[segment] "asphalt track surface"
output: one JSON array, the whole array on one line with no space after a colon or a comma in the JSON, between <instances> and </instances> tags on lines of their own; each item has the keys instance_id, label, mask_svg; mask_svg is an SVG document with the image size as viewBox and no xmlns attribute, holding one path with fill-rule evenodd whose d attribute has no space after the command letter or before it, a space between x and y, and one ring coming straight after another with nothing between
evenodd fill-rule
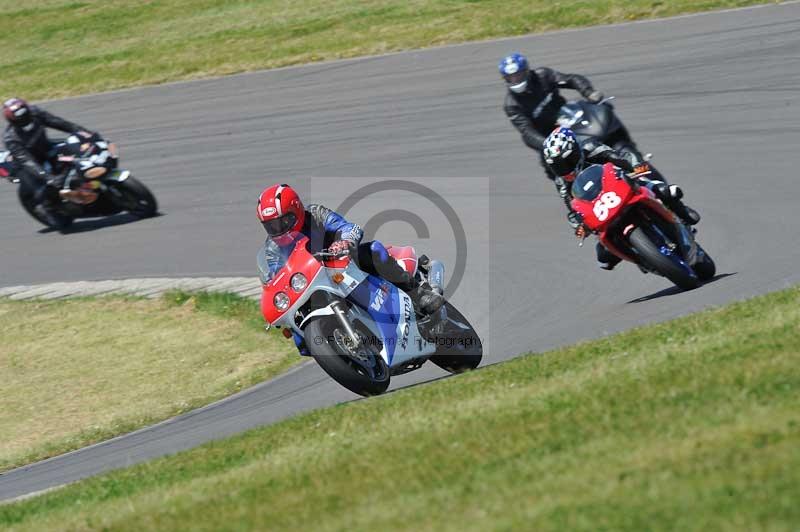
<instances>
[{"instance_id":1,"label":"asphalt track surface","mask_svg":"<svg viewBox=\"0 0 800 532\"><path fill-rule=\"evenodd\" d=\"M110 224L79 223L73 235L44 234L19 208L10 185L0 187L0 286L60 281L151 276L254 275L254 254L264 235L253 216L255 198L264 185L277 181L297 182L311 200L335 207L356 188L387 178L403 178L426 185L447 199L462 221L468 242L465 276L451 298L476 325L486 344L486 363L500 362L522 352L540 351L800 283L798 233L800 217L796 154L800 129L800 3L569 31L96 95L51 103L50 108L100 131L121 144L124 162L158 195L164 216L134 223L120 216ZM588 75L598 89L618 97L616 108L643 150L654 152L658 168L687 191L688 201L704 215L698 238L717 261L720 278L694 291L679 294L669 283L626 264L609 274L596 268L591 244L579 250L564 220L564 208L501 110L503 91L494 68L498 58L513 50L528 52L535 62ZM6 499L179 450L315 408L355 398L308 363L271 382L160 425L0 476L0 499ZM362 200L348 215L362 223L385 208L416 213L429 227L428 238L418 238L409 223L386 222L376 236L387 242L409 242L453 265L457 250L449 223L429 200L408 192L384 192ZM394 379L394 388L442 376L434 367Z\"/></svg>"}]
</instances>

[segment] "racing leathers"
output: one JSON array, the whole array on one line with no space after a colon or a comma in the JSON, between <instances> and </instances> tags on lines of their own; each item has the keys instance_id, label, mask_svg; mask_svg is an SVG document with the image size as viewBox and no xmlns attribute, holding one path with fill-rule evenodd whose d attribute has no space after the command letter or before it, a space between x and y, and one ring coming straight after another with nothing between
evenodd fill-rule
<instances>
[{"instance_id":1,"label":"racing leathers","mask_svg":"<svg viewBox=\"0 0 800 532\"><path fill-rule=\"evenodd\" d=\"M305 220L300 234L309 238L308 249L312 254L332 247L334 243L345 242L359 268L367 273L381 277L403 290L410 296L415 309L420 314L429 314L439 309L444 302L443 297L426 284L421 284L392 258L380 241L362 242L363 230L359 225L348 221L336 212L319 204L309 204L305 210ZM269 237L259 251L258 260L262 283L269 281L283 265L294 246L294 241L288 246L282 247ZM308 355L308 350L301 336L293 332L295 342L301 354Z\"/></svg>"},{"instance_id":2,"label":"racing leathers","mask_svg":"<svg viewBox=\"0 0 800 532\"><path fill-rule=\"evenodd\" d=\"M584 165L611 163L628 173L634 172L636 168L641 168L643 172L652 168L629 152L620 153L606 145L592 139L581 142L581 148L584 154ZM571 182L581 168L564 175L558 175L552 167L548 167L554 176L554 183L558 192L568 211L568 218L572 227L577 228L580 222L576 219L576 215L571 206Z\"/></svg>"},{"instance_id":3,"label":"racing leathers","mask_svg":"<svg viewBox=\"0 0 800 532\"><path fill-rule=\"evenodd\" d=\"M21 180L21 195L34 198L36 204L43 204L47 210L52 210L58 198L58 191L64 176L50 175L45 164L50 162L51 153L54 143L47 137L46 128L51 128L68 133L91 137L92 133L79 125L66 120L35 106L29 106L32 117L31 123L23 127L8 124L3 135L3 142L13 158L14 170Z\"/></svg>"},{"instance_id":4,"label":"racing leathers","mask_svg":"<svg viewBox=\"0 0 800 532\"><path fill-rule=\"evenodd\" d=\"M556 126L562 106L567 102L558 89L566 88L575 90L592 103L599 103L603 98L603 94L595 89L587 78L578 74L565 74L549 68L542 67L530 71L525 91L519 94L508 89L504 104L504 111L516 129L520 132L523 142L538 153L546 176L552 180L556 177L542 157L543 142ZM641 155L625 127L620 127L610 138L601 139L637 166L643 162Z\"/></svg>"},{"instance_id":5,"label":"racing leathers","mask_svg":"<svg viewBox=\"0 0 800 532\"><path fill-rule=\"evenodd\" d=\"M594 89L588 79L578 74L565 74L546 67L541 67L530 71L525 92L518 93L508 90L504 101L504 110L513 125L520 132L523 142L529 147L541 154L543 140L556 127L560 109L567 102L559 92L559 88L569 88L577 91L584 97L596 103L602 99L602 95Z\"/></svg>"}]
</instances>

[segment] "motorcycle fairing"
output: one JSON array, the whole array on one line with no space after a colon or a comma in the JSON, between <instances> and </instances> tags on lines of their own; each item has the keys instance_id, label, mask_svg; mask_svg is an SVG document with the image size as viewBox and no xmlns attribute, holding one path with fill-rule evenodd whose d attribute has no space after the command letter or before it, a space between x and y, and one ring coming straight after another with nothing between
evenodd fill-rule
<instances>
[{"instance_id":1,"label":"motorcycle fairing","mask_svg":"<svg viewBox=\"0 0 800 532\"><path fill-rule=\"evenodd\" d=\"M343 269L321 271L311 282L298 300L286 310L282 319L286 321L286 325L301 334L307 324L310 320L320 316L333 315L334 311L331 305L315 309L304 316L299 324L293 319L296 313L309 299L315 291L323 291L338 297L347 296L360 283L366 278L367 274L354 266L349 266ZM342 280L338 283L334 282L331 276L336 273L342 274Z\"/></svg>"},{"instance_id":2,"label":"motorcycle fairing","mask_svg":"<svg viewBox=\"0 0 800 532\"><path fill-rule=\"evenodd\" d=\"M308 289L298 294L290 287L290 278L296 273L303 273L308 281L308 287L313 285L322 268L320 263L307 249L308 237L303 237L295 245L289 259L275 274L275 276L262 286L261 311L266 321L271 324L275 324L285 315L293 315L294 310L307 299ZM288 308L282 312L274 306L273 300L278 291L286 293L290 301Z\"/></svg>"},{"instance_id":3,"label":"motorcycle fairing","mask_svg":"<svg viewBox=\"0 0 800 532\"><path fill-rule=\"evenodd\" d=\"M349 294L348 299L355 303L371 317L377 329L381 341L386 355L387 363L391 365L397 344L398 335L397 334L400 304L399 291L393 284L368 274L365 279Z\"/></svg>"},{"instance_id":4,"label":"motorcycle fairing","mask_svg":"<svg viewBox=\"0 0 800 532\"><path fill-rule=\"evenodd\" d=\"M13 171L13 158L8 151L0 151L0 177L6 178L10 178Z\"/></svg>"},{"instance_id":5,"label":"motorcycle fairing","mask_svg":"<svg viewBox=\"0 0 800 532\"><path fill-rule=\"evenodd\" d=\"M652 229L658 232L657 236L662 242L661 248L662 253L676 260L684 267L693 272L690 266L698 260L696 243L686 227L680 222L676 216L659 201L651 190L643 186L632 187L626 179L619 175L616 167L609 162L602 166L602 189L591 199L573 199L572 204L574 209L582 215L585 224L592 230L596 231L601 242L608 250L622 259L637 263L637 259L618 245L615 237L620 233L626 236L634 226L646 223ZM621 200L616 207L609 208L607 218L599 220L595 213L595 204L603 201L604 195L611 191ZM656 223L648 223L646 214L643 220L640 215L631 220L629 214L637 207L646 213L653 214L667 224L670 234L665 234ZM592 172L597 173L597 165L593 165L581 172L572 185L579 186L586 179L580 179ZM680 248L680 253L676 254L665 244L674 241ZM620 231L621 221L629 224Z\"/></svg>"},{"instance_id":6,"label":"motorcycle fairing","mask_svg":"<svg viewBox=\"0 0 800 532\"><path fill-rule=\"evenodd\" d=\"M576 101L565 104L559 112L558 124L572 129L581 142L589 138L604 139L621 127L621 123L609 105L603 104L594 104L583 101Z\"/></svg>"},{"instance_id":7,"label":"motorcycle fairing","mask_svg":"<svg viewBox=\"0 0 800 532\"><path fill-rule=\"evenodd\" d=\"M599 169L602 169L601 188L594 197L585 199L574 197L572 202L573 209L580 214L586 226L593 231L603 232L615 222L631 203L631 199L637 192L622 178L618 176L616 167L609 163L603 165L592 165L585 169L578 175L573 183L572 187L580 187L584 181L585 176L592 174L599 174ZM599 203L605 203L604 197L610 193L615 194L620 201L613 207L607 208L607 217L601 220L595 213L595 206ZM648 189L640 191L645 195L653 195Z\"/></svg>"},{"instance_id":8,"label":"motorcycle fairing","mask_svg":"<svg viewBox=\"0 0 800 532\"><path fill-rule=\"evenodd\" d=\"M318 261L307 249L308 238L304 236L295 245L286 262L262 288L261 310L266 322L270 324L289 328L301 334L308 321L314 317L334 314L329 306L318 308L304 317L300 324L295 323L296 313L316 291L326 291L338 297L343 297L351 303L348 313L351 323L359 322L369 329L382 343L381 354L388 365L395 367L411 359L432 355L436 349L435 345L422 339L410 297L391 283L362 271L351 261ZM297 294L290 288L291 276L298 272L304 273L309 282L303 293ZM273 299L278 292L285 292L290 299L288 309L281 311L274 307ZM341 279L338 283L333 280L335 274L341 274Z\"/></svg>"}]
</instances>

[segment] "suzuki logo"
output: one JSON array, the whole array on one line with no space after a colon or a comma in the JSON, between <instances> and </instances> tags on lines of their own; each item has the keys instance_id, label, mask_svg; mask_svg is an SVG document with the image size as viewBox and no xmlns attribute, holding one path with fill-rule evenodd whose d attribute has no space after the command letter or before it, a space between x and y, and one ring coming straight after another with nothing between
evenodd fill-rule
<instances>
[{"instance_id":1,"label":"suzuki logo","mask_svg":"<svg viewBox=\"0 0 800 532\"><path fill-rule=\"evenodd\" d=\"M386 295L386 291L388 291L388 287L381 285L378 290L376 290L373 300L370 305L371 308L376 311L380 311L383 304L384 304Z\"/></svg>"},{"instance_id":2,"label":"suzuki logo","mask_svg":"<svg viewBox=\"0 0 800 532\"><path fill-rule=\"evenodd\" d=\"M411 301L409 297L405 297L404 302L404 317L405 323L402 331L402 335L400 343L403 350L407 348L410 331L410 322L412 314L412 306Z\"/></svg>"}]
</instances>

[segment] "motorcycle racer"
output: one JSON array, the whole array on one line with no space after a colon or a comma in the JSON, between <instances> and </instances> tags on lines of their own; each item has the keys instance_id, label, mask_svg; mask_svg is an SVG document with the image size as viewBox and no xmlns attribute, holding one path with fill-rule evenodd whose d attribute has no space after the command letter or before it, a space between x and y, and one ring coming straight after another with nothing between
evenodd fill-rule
<instances>
[{"instance_id":1,"label":"motorcycle racer","mask_svg":"<svg viewBox=\"0 0 800 532\"><path fill-rule=\"evenodd\" d=\"M52 227L58 227L60 222L53 212L59 199L58 192L62 185L65 176L53 175L46 168L50 162L52 148L54 144L47 136L46 127L77 135L87 140L96 135L83 127L52 114L41 108L28 104L25 100L15 97L5 101L3 105L3 113L8 124L3 135L4 144L13 158L16 173L20 176L22 186L27 193L35 197L37 209L43 209L43 213Z\"/></svg>"},{"instance_id":2,"label":"motorcycle racer","mask_svg":"<svg viewBox=\"0 0 800 532\"><path fill-rule=\"evenodd\" d=\"M266 283L280 268L287 249L291 250L297 233L307 236L309 240L308 248L311 253L326 249L333 253L350 254L363 271L376 275L392 283L409 295L417 313L431 315L444 305L444 297L426 284L421 284L391 258L386 248L378 241L362 242L363 230L357 224L349 222L336 212L318 204L304 205L295 190L287 184L276 184L264 189L258 198L257 217L267 232L268 237L259 251L258 261L266 264L266 279L262 274L262 282ZM300 354L308 354L301 337L295 334L294 338Z\"/></svg>"},{"instance_id":3,"label":"motorcycle racer","mask_svg":"<svg viewBox=\"0 0 800 532\"><path fill-rule=\"evenodd\" d=\"M547 67L541 67L531 70L527 57L516 52L503 58L499 63L498 68L507 88L503 109L511 122L521 135L523 143L540 154L544 140L557 124L560 108L566 104L565 98L560 94L559 89L566 88L576 90L589 102L598 103L603 100L602 92L595 90L587 78L578 74L566 74ZM548 168L542 160L543 168ZM552 175L548 173L548 177L552 179Z\"/></svg>"},{"instance_id":4,"label":"motorcycle racer","mask_svg":"<svg viewBox=\"0 0 800 532\"><path fill-rule=\"evenodd\" d=\"M700 215L682 202L683 190L677 185L670 185L647 163L639 160L634 154L617 152L608 146L591 139L580 143L572 130L565 127L557 127L543 142L542 157L555 177L554 181L557 189L568 210L567 220L579 236L583 235L584 228L579 214L572 210L571 182L586 165L610 163L633 175L638 182L652 191L657 198L688 225L696 225L700 220ZM602 269L611 270L622 260L609 252L598 242L596 249L598 261ZM653 175L662 179L649 179L646 175Z\"/></svg>"}]
</instances>

